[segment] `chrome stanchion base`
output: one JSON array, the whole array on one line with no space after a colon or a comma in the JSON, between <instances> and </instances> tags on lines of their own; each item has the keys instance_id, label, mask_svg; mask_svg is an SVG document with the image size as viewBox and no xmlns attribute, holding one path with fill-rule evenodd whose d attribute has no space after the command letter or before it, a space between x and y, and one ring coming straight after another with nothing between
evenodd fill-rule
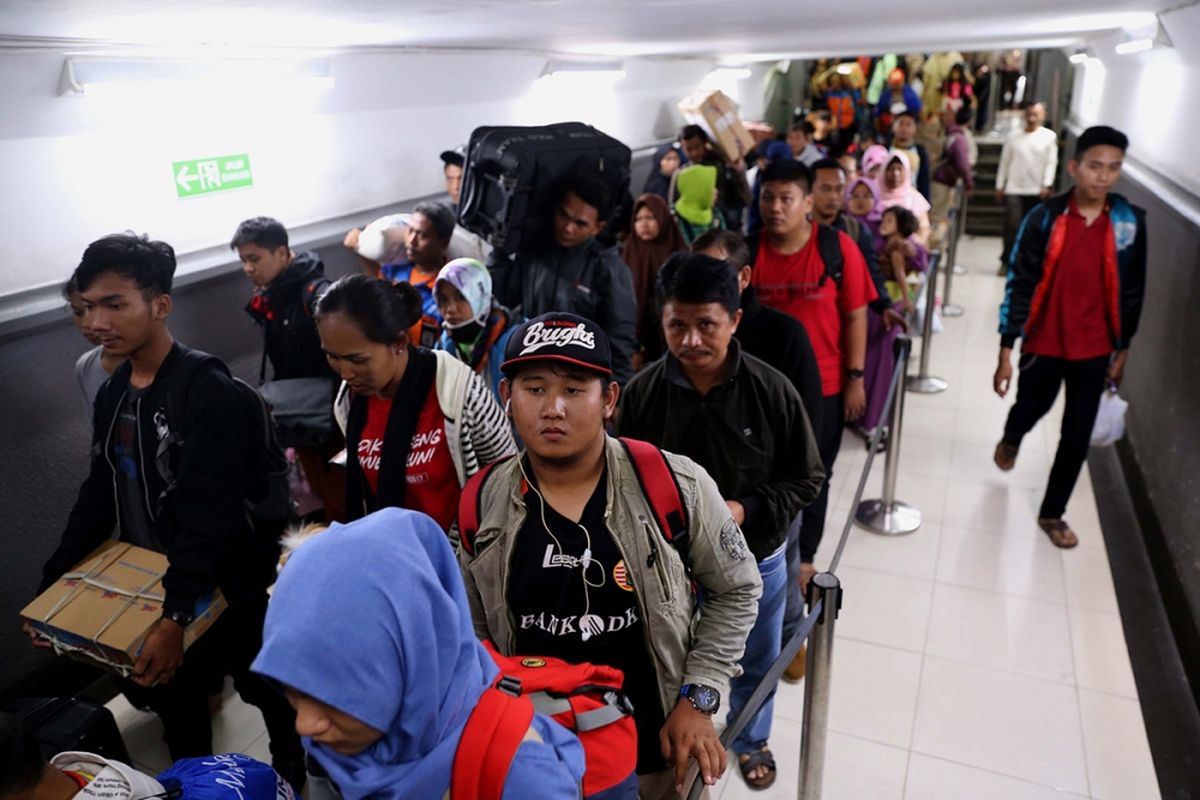
<instances>
[{"instance_id":1,"label":"chrome stanchion base","mask_svg":"<svg viewBox=\"0 0 1200 800\"><path fill-rule=\"evenodd\" d=\"M908 390L918 393L925 394L930 394L939 393L948 389L948 382L938 377L913 375L907 378L906 385Z\"/></svg>"},{"instance_id":2,"label":"chrome stanchion base","mask_svg":"<svg viewBox=\"0 0 1200 800\"><path fill-rule=\"evenodd\" d=\"M953 267L953 273L956 275L965 275L969 272L966 266L959 264L955 264Z\"/></svg>"},{"instance_id":3,"label":"chrome stanchion base","mask_svg":"<svg viewBox=\"0 0 1200 800\"><path fill-rule=\"evenodd\" d=\"M951 303L944 303L941 309L941 313L943 317L958 317L964 315L964 308L959 305Z\"/></svg>"},{"instance_id":4,"label":"chrome stanchion base","mask_svg":"<svg viewBox=\"0 0 1200 800\"><path fill-rule=\"evenodd\" d=\"M881 499L863 501L857 508L855 517L858 525L873 533L888 536L895 536L913 533L922 525L922 515L919 510L900 501L895 501L889 509Z\"/></svg>"}]
</instances>

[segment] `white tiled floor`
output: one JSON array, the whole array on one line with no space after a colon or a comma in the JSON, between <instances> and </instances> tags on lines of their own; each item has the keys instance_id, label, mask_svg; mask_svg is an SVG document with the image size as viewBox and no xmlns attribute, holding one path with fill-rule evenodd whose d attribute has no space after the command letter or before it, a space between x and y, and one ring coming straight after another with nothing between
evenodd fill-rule
<instances>
[{"instance_id":1,"label":"white tiled floor","mask_svg":"<svg viewBox=\"0 0 1200 800\"><path fill-rule=\"evenodd\" d=\"M1082 540L1076 550L1060 551L1036 528L1035 518L1057 441L1061 404L1024 441L1016 469L1006 474L995 469L991 456L1013 398L1001 400L990 391L998 344L995 325L1004 282L993 274L1000 243L992 238L963 241L960 258L973 272L955 278L954 301L967 308L964 317L945 320L945 331L934 339L931 373L949 380L950 389L937 395L908 394L897 496L924 512L926 524L910 537L885 538L854 529L838 571L845 593L836 644L824 800L1044 800L1082 797L1145 800L1159 796L1090 482L1085 470L1066 515ZM832 509L818 566L829 562L866 456L860 440L847 435L834 478ZM802 719L803 692L788 686L776 700L776 718ZM756 797L735 775L725 781L720 800ZM799 761L790 738L777 737L772 748L781 764ZM775 796L795 797L794 771L781 771ZM865 496L880 496L882 459L877 459Z\"/></svg>"},{"instance_id":2,"label":"white tiled floor","mask_svg":"<svg viewBox=\"0 0 1200 800\"><path fill-rule=\"evenodd\" d=\"M1066 515L1082 540L1074 551L1056 550L1034 523L1056 441L1061 404L1024 441L1015 471L1001 474L990 460L1012 398L1000 400L990 390L998 342L994 330L1004 282L994 275L999 240L983 239L962 242L959 257L973 272L955 278L954 300L966 308L965 317L945 320L945 332L935 337L931 372L950 381L950 390L936 395L909 394L897 496L922 510L926 524L911 536L885 539L855 528L838 571L846 592L836 642L824 791L824 800L1051 800L1058 797L1145 800L1159 796L1090 482L1085 471ZM795 798L804 686L783 684L778 694L772 743L781 773L770 792L749 792L732 765L713 799ZM860 439L847 435L834 480L825 543L817 564L827 564L846 518L866 455ZM215 746L269 760L261 719L230 692L215 725ZM157 720L116 700L113 705L135 761L151 772L165 767L167 758ZM879 495L883 464L878 458L867 486L867 498Z\"/></svg>"}]
</instances>

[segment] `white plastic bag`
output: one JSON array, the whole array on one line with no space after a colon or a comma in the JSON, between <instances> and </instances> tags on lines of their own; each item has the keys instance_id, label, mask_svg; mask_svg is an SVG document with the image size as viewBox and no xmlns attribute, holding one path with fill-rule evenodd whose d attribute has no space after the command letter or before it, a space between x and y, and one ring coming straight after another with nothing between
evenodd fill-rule
<instances>
[{"instance_id":1,"label":"white plastic bag","mask_svg":"<svg viewBox=\"0 0 1200 800\"><path fill-rule=\"evenodd\" d=\"M1129 403L1118 395L1115 385L1110 383L1108 387L1101 397L1099 407L1094 424L1090 442L1092 446L1103 447L1110 446L1122 438L1125 432L1125 416Z\"/></svg>"}]
</instances>

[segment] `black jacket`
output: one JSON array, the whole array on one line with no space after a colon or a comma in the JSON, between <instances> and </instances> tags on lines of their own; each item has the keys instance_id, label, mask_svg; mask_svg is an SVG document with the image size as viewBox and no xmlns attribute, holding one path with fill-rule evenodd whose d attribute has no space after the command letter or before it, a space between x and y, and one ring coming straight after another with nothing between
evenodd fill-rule
<instances>
[{"instance_id":1,"label":"black jacket","mask_svg":"<svg viewBox=\"0 0 1200 800\"><path fill-rule=\"evenodd\" d=\"M313 315L313 305L331 282L325 277L322 260L315 252L298 251L287 269L268 288L256 290L245 310L264 331L264 355L271 362L274 380L309 377L335 377L322 351Z\"/></svg>"},{"instance_id":2,"label":"black jacket","mask_svg":"<svg viewBox=\"0 0 1200 800\"><path fill-rule=\"evenodd\" d=\"M605 247L594 238L569 250L553 243L508 258L495 253L490 268L493 280L493 295L502 306L516 310L530 318L552 311L566 311L585 317L604 329L611 343L613 378L622 385L632 376L632 356L637 346L636 329L638 306L634 293L631 273L614 247Z\"/></svg>"},{"instance_id":3,"label":"black jacket","mask_svg":"<svg viewBox=\"0 0 1200 800\"><path fill-rule=\"evenodd\" d=\"M190 380L183 409L175 409L184 438L172 469L178 485L170 494L155 464L162 421L167 416L167 399L173 366L179 361L184 348L175 344L136 407L139 424L140 474L148 519L170 562L164 580L166 612L192 612L198 599L219 586L232 608L246 601L262 602L273 578L279 545L254 534L245 506L251 424L241 392L226 370L214 366L200 369ZM41 592L121 528L113 456L113 432L129 386L132 365L126 361L103 386L96 398L91 466L71 513L60 544L44 567Z\"/></svg>"},{"instance_id":4,"label":"black jacket","mask_svg":"<svg viewBox=\"0 0 1200 800\"><path fill-rule=\"evenodd\" d=\"M751 286L743 291L741 299L742 319L735 335L744 352L764 361L787 377L799 394L808 416L813 431L820 431L823 395L819 370L811 341L802 323L788 314L763 305L758 301L756 289Z\"/></svg>"},{"instance_id":5,"label":"black jacket","mask_svg":"<svg viewBox=\"0 0 1200 800\"><path fill-rule=\"evenodd\" d=\"M814 435L802 402L787 378L761 360L743 353L735 339L728 354L736 362L728 379L703 397L690 385L677 360L669 354L651 364L631 380L622 395L618 427L620 435L651 442L665 450L692 458L711 475L726 500L737 500L745 507L745 520L741 527L753 554L760 560L781 547L792 518L819 495L825 476Z\"/></svg>"}]
</instances>

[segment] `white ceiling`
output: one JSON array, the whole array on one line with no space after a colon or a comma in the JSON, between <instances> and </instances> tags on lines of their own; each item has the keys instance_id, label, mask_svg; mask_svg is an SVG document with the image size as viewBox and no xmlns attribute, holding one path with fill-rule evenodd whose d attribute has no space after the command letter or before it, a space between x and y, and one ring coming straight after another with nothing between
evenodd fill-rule
<instances>
[{"instance_id":1,"label":"white ceiling","mask_svg":"<svg viewBox=\"0 0 1200 800\"><path fill-rule=\"evenodd\" d=\"M976 50L1008 46L1066 45L1100 31L1121 27L1171 5L1173 0L857 0L802 5L790 0L425 0L191 0L0 0L0 37L166 45L221 44L243 46L304 47L408 46L413 47L519 49L614 55L695 55L734 58L827 55L947 49Z\"/></svg>"}]
</instances>

